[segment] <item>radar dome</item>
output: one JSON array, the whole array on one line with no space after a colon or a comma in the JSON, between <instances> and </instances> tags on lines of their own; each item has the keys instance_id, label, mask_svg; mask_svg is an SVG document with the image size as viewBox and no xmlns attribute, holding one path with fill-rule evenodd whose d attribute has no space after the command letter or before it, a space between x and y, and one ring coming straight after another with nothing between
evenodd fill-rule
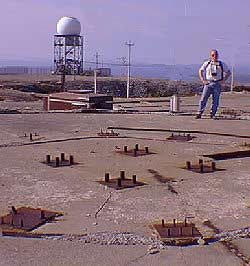
<instances>
[{"instance_id":1,"label":"radar dome","mask_svg":"<svg viewBox=\"0 0 250 266\"><path fill-rule=\"evenodd\" d=\"M60 35L80 35L81 29L81 25L79 21L76 18L72 17L63 17L58 21L57 26L57 33Z\"/></svg>"}]
</instances>

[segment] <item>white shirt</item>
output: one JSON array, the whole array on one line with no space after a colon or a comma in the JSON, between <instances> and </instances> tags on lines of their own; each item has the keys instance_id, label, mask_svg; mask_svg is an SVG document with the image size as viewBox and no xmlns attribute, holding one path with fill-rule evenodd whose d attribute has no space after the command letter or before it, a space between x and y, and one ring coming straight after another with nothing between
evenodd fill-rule
<instances>
[{"instance_id":1,"label":"white shirt","mask_svg":"<svg viewBox=\"0 0 250 266\"><path fill-rule=\"evenodd\" d=\"M222 79L222 69L223 67L223 76L226 72L230 71L229 70L228 66L223 62L221 61L214 62L210 60L206 60L199 69L202 70L205 72L205 76L206 80L211 81L217 81ZM221 67L219 62L221 62L222 67L221 69Z\"/></svg>"}]
</instances>

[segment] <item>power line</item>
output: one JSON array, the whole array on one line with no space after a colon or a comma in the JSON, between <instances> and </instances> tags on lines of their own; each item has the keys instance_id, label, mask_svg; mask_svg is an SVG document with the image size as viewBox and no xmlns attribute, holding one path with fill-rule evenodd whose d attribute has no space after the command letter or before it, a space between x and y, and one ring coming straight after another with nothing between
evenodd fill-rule
<instances>
[{"instance_id":1,"label":"power line","mask_svg":"<svg viewBox=\"0 0 250 266\"><path fill-rule=\"evenodd\" d=\"M176 65L172 65L174 64L170 65L157 63L147 64L148 65L132 64L130 62L130 66L134 68L151 68L168 67L173 67L178 66L178 64ZM102 62L103 65L122 67L128 67L128 66L127 62L126 64L113 63L106 62ZM92 61L82 61L85 63L92 64L96 64L96 62ZM193 64L198 66L200 65L198 64Z\"/></svg>"},{"instance_id":2,"label":"power line","mask_svg":"<svg viewBox=\"0 0 250 266\"><path fill-rule=\"evenodd\" d=\"M122 65L126 65L127 63L127 58L123 56L116 59L120 60L122 63Z\"/></svg>"},{"instance_id":3,"label":"power line","mask_svg":"<svg viewBox=\"0 0 250 266\"><path fill-rule=\"evenodd\" d=\"M118 58L116 59L120 61L121 61L122 65L124 65L124 67L127 63L127 58L123 56ZM124 70L124 68L121 68L121 76L125 76L125 73L123 72Z\"/></svg>"},{"instance_id":4,"label":"power line","mask_svg":"<svg viewBox=\"0 0 250 266\"><path fill-rule=\"evenodd\" d=\"M126 66L128 65L113 63L108 63L102 62L103 65L120 66ZM84 61L84 63L95 64L96 64L96 60L95 62L93 61ZM99 62L98 63L99 65Z\"/></svg>"}]
</instances>

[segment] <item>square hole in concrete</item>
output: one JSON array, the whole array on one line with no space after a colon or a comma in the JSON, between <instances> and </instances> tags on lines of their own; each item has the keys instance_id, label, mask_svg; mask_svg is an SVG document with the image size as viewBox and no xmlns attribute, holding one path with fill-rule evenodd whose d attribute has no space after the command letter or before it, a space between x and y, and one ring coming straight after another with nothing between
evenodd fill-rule
<instances>
[{"instance_id":1,"label":"square hole in concrete","mask_svg":"<svg viewBox=\"0 0 250 266\"><path fill-rule=\"evenodd\" d=\"M201 237L202 236L198 229L196 228L194 223L188 222L185 220L184 222L176 221L174 218L173 222L168 222L166 223L163 219L161 223L155 223L151 225L157 236L161 241L176 244L176 240L178 240L181 244L185 245L186 244L192 244L197 243L197 239Z\"/></svg>"},{"instance_id":2,"label":"square hole in concrete","mask_svg":"<svg viewBox=\"0 0 250 266\"><path fill-rule=\"evenodd\" d=\"M37 209L29 207L21 207L16 209L16 208L12 206L12 210L7 214L0 217L0 227L3 231L6 230L13 230L18 229L24 231L30 231L35 229L45 223L54 219L55 218L63 215L62 213L53 211L45 210L39 208Z\"/></svg>"}]
</instances>

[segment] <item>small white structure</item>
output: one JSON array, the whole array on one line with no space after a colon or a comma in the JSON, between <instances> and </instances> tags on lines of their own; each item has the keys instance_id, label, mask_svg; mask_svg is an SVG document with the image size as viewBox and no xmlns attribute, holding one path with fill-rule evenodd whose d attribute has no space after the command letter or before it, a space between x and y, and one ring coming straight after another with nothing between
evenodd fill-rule
<instances>
[{"instance_id":1,"label":"small white structure","mask_svg":"<svg viewBox=\"0 0 250 266\"><path fill-rule=\"evenodd\" d=\"M57 34L60 35L77 35L79 36L81 32L81 25L77 18L71 17L63 17L58 21L57 26Z\"/></svg>"},{"instance_id":2,"label":"small white structure","mask_svg":"<svg viewBox=\"0 0 250 266\"><path fill-rule=\"evenodd\" d=\"M170 112L180 112L180 97L176 94L174 95L170 98Z\"/></svg>"}]
</instances>

